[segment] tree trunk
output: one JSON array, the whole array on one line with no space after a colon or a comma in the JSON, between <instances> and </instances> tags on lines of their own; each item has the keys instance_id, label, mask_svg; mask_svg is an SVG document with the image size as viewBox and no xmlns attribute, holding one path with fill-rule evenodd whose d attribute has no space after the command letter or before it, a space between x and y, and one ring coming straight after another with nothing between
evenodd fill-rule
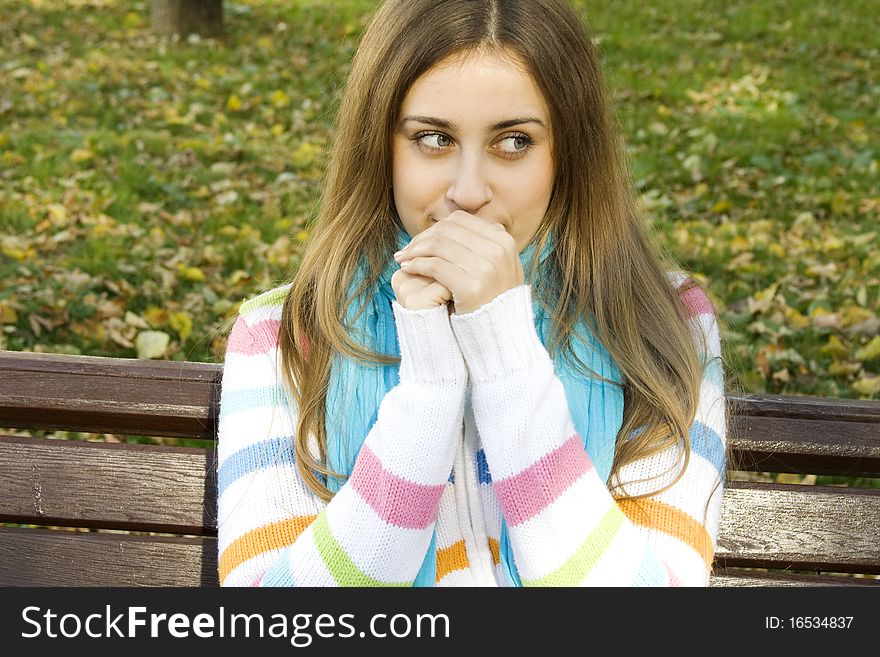
<instances>
[{"instance_id":1,"label":"tree trunk","mask_svg":"<svg viewBox=\"0 0 880 657\"><path fill-rule=\"evenodd\" d=\"M220 37L223 33L223 0L151 0L151 28L153 33L165 35L170 34L179 34L183 36L194 33L207 37Z\"/></svg>"}]
</instances>

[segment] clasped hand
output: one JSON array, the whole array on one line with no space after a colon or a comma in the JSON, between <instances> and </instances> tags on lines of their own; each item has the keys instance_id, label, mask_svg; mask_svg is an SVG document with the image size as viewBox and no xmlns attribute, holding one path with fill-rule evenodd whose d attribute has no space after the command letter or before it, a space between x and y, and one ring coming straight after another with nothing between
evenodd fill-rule
<instances>
[{"instance_id":1,"label":"clasped hand","mask_svg":"<svg viewBox=\"0 0 880 657\"><path fill-rule=\"evenodd\" d=\"M523 283L524 275L515 240L501 224L487 221L459 209L416 235L407 246L393 256L402 268L392 276L391 283L399 304L410 310L434 307L452 302L456 314L472 312L498 295Z\"/></svg>"}]
</instances>

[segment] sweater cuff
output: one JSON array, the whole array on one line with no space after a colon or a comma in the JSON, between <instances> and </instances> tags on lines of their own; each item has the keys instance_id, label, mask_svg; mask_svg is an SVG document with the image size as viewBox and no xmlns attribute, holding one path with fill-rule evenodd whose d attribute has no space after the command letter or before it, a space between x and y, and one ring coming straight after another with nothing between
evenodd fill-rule
<instances>
[{"instance_id":1,"label":"sweater cuff","mask_svg":"<svg viewBox=\"0 0 880 657\"><path fill-rule=\"evenodd\" d=\"M396 300L392 304L397 329L401 360L399 375L401 380L410 380L432 383L459 381L467 381L467 369L451 328L447 306L443 305L431 309L409 310L400 305Z\"/></svg>"},{"instance_id":2,"label":"sweater cuff","mask_svg":"<svg viewBox=\"0 0 880 657\"><path fill-rule=\"evenodd\" d=\"M472 312L460 315L452 314L451 325L472 379L476 381L482 381L500 378L508 374L531 367L536 362L546 361L552 367L549 356L535 329L530 287L525 284L506 291Z\"/></svg>"}]
</instances>

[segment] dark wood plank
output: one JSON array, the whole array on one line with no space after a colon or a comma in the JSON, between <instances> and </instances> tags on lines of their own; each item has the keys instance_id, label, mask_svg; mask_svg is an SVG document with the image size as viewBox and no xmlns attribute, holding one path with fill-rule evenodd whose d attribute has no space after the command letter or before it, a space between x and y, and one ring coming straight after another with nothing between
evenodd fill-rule
<instances>
[{"instance_id":1,"label":"dark wood plank","mask_svg":"<svg viewBox=\"0 0 880 657\"><path fill-rule=\"evenodd\" d=\"M732 449L730 464L738 470L816 474L828 474L859 477L880 477L880 424L869 422L822 420L769 416L733 416L730 421L728 439Z\"/></svg>"},{"instance_id":2,"label":"dark wood plank","mask_svg":"<svg viewBox=\"0 0 880 657\"><path fill-rule=\"evenodd\" d=\"M212 439L215 434L221 366L213 364L11 352L0 351L0 428L50 429Z\"/></svg>"},{"instance_id":3,"label":"dark wood plank","mask_svg":"<svg viewBox=\"0 0 880 657\"><path fill-rule=\"evenodd\" d=\"M726 397L728 409L734 414L752 417L769 416L808 419L820 421L849 421L880 424L880 402L872 400L859 400L805 396L760 395L748 394L731 394Z\"/></svg>"},{"instance_id":4,"label":"dark wood plank","mask_svg":"<svg viewBox=\"0 0 880 657\"><path fill-rule=\"evenodd\" d=\"M0 519L4 522L105 528L191 534L216 533L216 494L214 449L115 444L18 437L0 436Z\"/></svg>"},{"instance_id":5,"label":"dark wood plank","mask_svg":"<svg viewBox=\"0 0 880 657\"><path fill-rule=\"evenodd\" d=\"M0 586L218 586L216 566L217 539L211 537L189 538L0 527Z\"/></svg>"},{"instance_id":6,"label":"dark wood plank","mask_svg":"<svg viewBox=\"0 0 880 657\"><path fill-rule=\"evenodd\" d=\"M818 587L880 586L880 580L847 576L825 576L809 575L798 573L786 573L738 571L734 568L713 573L710 578L710 587L801 587L805 586Z\"/></svg>"},{"instance_id":7,"label":"dark wood plank","mask_svg":"<svg viewBox=\"0 0 880 657\"><path fill-rule=\"evenodd\" d=\"M721 567L729 566L880 574L880 543L877 539L880 522L880 489L863 489L733 482L724 492L719 542L715 560Z\"/></svg>"}]
</instances>

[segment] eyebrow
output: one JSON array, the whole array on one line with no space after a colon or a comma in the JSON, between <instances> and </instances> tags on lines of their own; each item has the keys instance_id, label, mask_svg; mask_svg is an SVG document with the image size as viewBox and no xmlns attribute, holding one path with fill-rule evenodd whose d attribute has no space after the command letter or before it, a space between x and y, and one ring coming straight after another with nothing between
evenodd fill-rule
<instances>
[{"instance_id":1,"label":"eyebrow","mask_svg":"<svg viewBox=\"0 0 880 657\"><path fill-rule=\"evenodd\" d=\"M460 128L455 124L443 119L427 116L416 115L404 117L400 122L401 126L407 122L416 122L425 124L452 131L456 131ZM545 124L537 118L533 117L518 117L498 122L489 127L489 131L494 131L501 130L515 126L530 123L534 123L546 128Z\"/></svg>"}]
</instances>

